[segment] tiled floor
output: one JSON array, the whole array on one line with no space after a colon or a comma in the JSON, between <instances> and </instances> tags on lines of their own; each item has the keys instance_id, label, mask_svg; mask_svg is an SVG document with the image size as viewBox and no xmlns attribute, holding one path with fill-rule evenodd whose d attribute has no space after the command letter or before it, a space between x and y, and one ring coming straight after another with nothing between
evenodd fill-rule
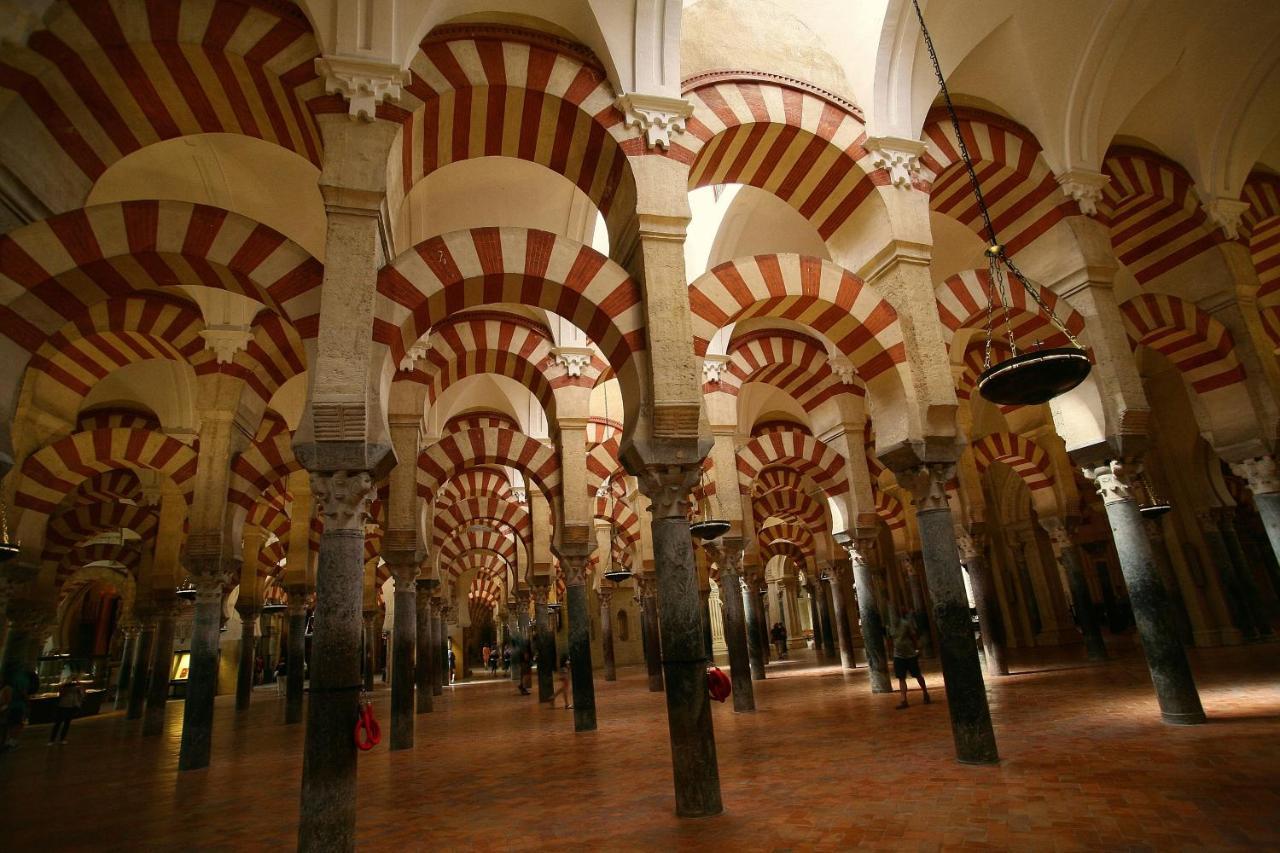
<instances>
[{"instance_id":1,"label":"tiled floor","mask_svg":"<svg viewBox=\"0 0 1280 853\"><path fill-rule=\"evenodd\" d=\"M1210 724L1183 729L1161 725L1143 661L1132 650L1103 666L1085 665L1063 655L1017 660L1020 673L988 684L1002 762L994 768L955 763L941 684L933 704L895 712L896 696L870 696L864 670L844 675L835 667L815 667L811 652L769 667L769 681L757 684L757 714L735 716L730 703L714 708L725 814L686 822L674 818L664 698L647 692L641 670L624 670L616 683L597 682L600 731L575 735L570 712L540 707L503 681L454 687L418 725L416 750L392 754L383 745L360 758L359 838L363 850L512 849L842 849L857 845L885 849L1156 850L1280 848L1280 643L1192 653ZM0 846L8 850L238 850L294 847L303 728L283 726L274 688L263 688L246 716L235 720L230 696L218 699L213 764L208 770L179 775L176 770L181 704L170 704L167 736L143 740L138 725L113 714L75 723L67 746L46 748L47 726L30 729L19 751L0 757ZM380 716L386 715L386 690L379 692Z\"/></svg>"}]
</instances>

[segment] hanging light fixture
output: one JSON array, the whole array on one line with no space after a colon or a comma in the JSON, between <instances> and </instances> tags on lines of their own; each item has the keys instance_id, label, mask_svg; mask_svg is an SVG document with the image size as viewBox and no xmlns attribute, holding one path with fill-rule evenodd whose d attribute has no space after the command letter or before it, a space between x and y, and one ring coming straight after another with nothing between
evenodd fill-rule
<instances>
[{"instance_id":1,"label":"hanging light fixture","mask_svg":"<svg viewBox=\"0 0 1280 853\"><path fill-rule=\"evenodd\" d=\"M1088 376L1091 366L1087 352L1008 255L998 238L950 97L930 35L917 0L912 0L927 50L986 231L988 273L983 370L977 381L977 389L984 398L999 405L1025 405L1042 404L1075 388ZM1011 301L1007 276L1014 278L1049 321L1069 342L1068 346L1044 348L1037 343L1036 349L1019 351L1009 315ZM1007 343L1013 354L1008 358L992 363L996 311L1002 314L1001 322L1007 334Z\"/></svg>"},{"instance_id":2,"label":"hanging light fixture","mask_svg":"<svg viewBox=\"0 0 1280 853\"><path fill-rule=\"evenodd\" d=\"M197 596L197 588L188 580L175 589L175 595L177 598L189 601L194 601Z\"/></svg>"},{"instance_id":3,"label":"hanging light fixture","mask_svg":"<svg viewBox=\"0 0 1280 853\"><path fill-rule=\"evenodd\" d=\"M711 500L706 497L705 468L701 468L699 476L700 486L704 496L703 501L704 506L700 508L700 520L690 523L690 533L705 541L710 541L722 536L730 530L731 525L729 521L717 518L709 518L712 506Z\"/></svg>"},{"instance_id":4,"label":"hanging light fixture","mask_svg":"<svg viewBox=\"0 0 1280 853\"><path fill-rule=\"evenodd\" d=\"M8 526L7 509L3 501L0 501L0 564L8 562L18 556L21 548L11 538Z\"/></svg>"},{"instance_id":5,"label":"hanging light fixture","mask_svg":"<svg viewBox=\"0 0 1280 853\"><path fill-rule=\"evenodd\" d=\"M1155 520L1166 514L1172 510L1172 506L1169 502L1158 495L1150 479L1144 473L1139 476L1142 490L1147 500L1139 504L1139 511L1145 519Z\"/></svg>"}]
</instances>

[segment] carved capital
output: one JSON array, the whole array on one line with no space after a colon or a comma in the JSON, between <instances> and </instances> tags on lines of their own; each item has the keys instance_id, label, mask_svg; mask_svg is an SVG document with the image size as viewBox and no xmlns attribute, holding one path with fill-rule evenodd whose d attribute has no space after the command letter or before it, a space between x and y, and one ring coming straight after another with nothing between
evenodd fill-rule
<instances>
[{"instance_id":1,"label":"carved capital","mask_svg":"<svg viewBox=\"0 0 1280 853\"><path fill-rule=\"evenodd\" d=\"M655 465L644 468L638 479L640 489L651 502L651 511L657 519L678 518L683 519L687 517L692 489L698 483L701 471L700 462L683 465Z\"/></svg>"},{"instance_id":2,"label":"carved capital","mask_svg":"<svg viewBox=\"0 0 1280 853\"><path fill-rule=\"evenodd\" d=\"M950 462L934 462L924 464L896 473L898 482L912 494L917 513L944 510L949 509L946 486L955 476L955 464Z\"/></svg>"},{"instance_id":3,"label":"carved capital","mask_svg":"<svg viewBox=\"0 0 1280 853\"><path fill-rule=\"evenodd\" d=\"M827 363L833 375L844 385L854 385L856 377L856 371L854 366L850 359L841 355L828 358Z\"/></svg>"},{"instance_id":4,"label":"carved capital","mask_svg":"<svg viewBox=\"0 0 1280 853\"><path fill-rule=\"evenodd\" d=\"M703 383L719 384L722 378L722 374L727 368L730 361L730 356L726 355L708 355L704 358L703 365Z\"/></svg>"},{"instance_id":5,"label":"carved capital","mask_svg":"<svg viewBox=\"0 0 1280 853\"><path fill-rule=\"evenodd\" d=\"M868 137L864 146L873 154L872 167L879 169L883 169L888 173L891 185L900 189L912 189L919 177L920 157L925 151L925 144L918 140L895 137Z\"/></svg>"},{"instance_id":6,"label":"carved capital","mask_svg":"<svg viewBox=\"0 0 1280 853\"><path fill-rule=\"evenodd\" d=\"M981 557L980 547L973 536L963 528L957 525L955 529L955 537L961 564L967 564L977 560Z\"/></svg>"},{"instance_id":7,"label":"carved capital","mask_svg":"<svg viewBox=\"0 0 1280 853\"><path fill-rule=\"evenodd\" d=\"M312 472L310 476L311 487L319 515L323 519L326 532L341 531L362 531L366 522L370 517L369 511L375 495L373 477L367 471L338 471L334 472Z\"/></svg>"},{"instance_id":8,"label":"carved capital","mask_svg":"<svg viewBox=\"0 0 1280 853\"><path fill-rule=\"evenodd\" d=\"M417 368L419 364L426 359L429 348L424 340L420 340L407 349L398 366L399 370L405 372L411 372Z\"/></svg>"},{"instance_id":9,"label":"carved capital","mask_svg":"<svg viewBox=\"0 0 1280 853\"><path fill-rule=\"evenodd\" d=\"M326 94L339 94L349 101L348 113L351 117L369 121L375 120L377 104L385 99L398 100L401 94L401 87L407 80L407 74L394 64L372 61L349 57L320 57L315 60L315 71L323 78Z\"/></svg>"},{"instance_id":10,"label":"carved capital","mask_svg":"<svg viewBox=\"0 0 1280 853\"><path fill-rule=\"evenodd\" d=\"M575 586L583 586L586 582L586 566L590 555L562 555L560 559L561 568L565 578L566 587Z\"/></svg>"},{"instance_id":11,"label":"carved capital","mask_svg":"<svg viewBox=\"0 0 1280 853\"><path fill-rule=\"evenodd\" d=\"M531 587L533 599L536 606L545 606L549 601L550 584L548 580L544 580L541 582L535 581Z\"/></svg>"},{"instance_id":12,"label":"carved capital","mask_svg":"<svg viewBox=\"0 0 1280 853\"><path fill-rule=\"evenodd\" d=\"M609 606L615 588L602 585L597 591L597 595L602 606L606 608Z\"/></svg>"},{"instance_id":13,"label":"carved capital","mask_svg":"<svg viewBox=\"0 0 1280 853\"><path fill-rule=\"evenodd\" d=\"M391 551L384 551L382 555L395 582L396 591L412 590L416 591L418 578L420 574L420 561L415 552Z\"/></svg>"},{"instance_id":14,"label":"carved capital","mask_svg":"<svg viewBox=\"0 0 1280 853\"><path fill-rule=\"evenodd\" d=\"M685 99L639 93L630 93L620 96L615 102L614 106L624 113L624 122L627 127L634 127L644 131L647 147L669 149L672 133L684 133L686 126L686 119L693 114L693 105Z\"/></svg>"},{"instance_id":15,"label":"carved capital","mask_svg":"<svg viewBox=\"0 0 1280 853\"><path fill-rule=\"evenodd\" d=\"M1133 492L1134 480L1138 474L1138 466L1128 464L1120 460L1111 460L1103 464L1083 468L1084 476L1093 482L1105 505L1126 501L1134 500Z\"/></svg>"},{"instance_id":16,"label":"carved capital","mask_svg":"<svg viewBox=\"0 0 1280 853\"><path fill-rule=\"evenodd\" d=\"M1064 195L1076 201L1082 213L1088 216L1096 216L1098 203L1102 198L1104 189L1110 180L1109 176L1099 172L1080 169L1071 169L1056 176Z\"/></svg>"},{"instance_id":17,"label":"carved capital","mask_svg":"<svg viewBox=\"0 0 1280 853\"><path fill-rule=\"evenodd\" d=\"M583 371L592 365L593 352L590 348L584 347L561 346L551 349L551 356L553 363L563 368L569 377L577 378L583 376Z\"/></svg>"},{"instance_id":18,"label":"carved capital","mask_svg":"<svg viewBox=\"0 0 1280 853\"><path fill-rule=\"evenodd\" d=\"M912 556L909 553L901 552L897 554L897 560L900 568L906 577L910 578L914 576L916 569Z\"/></svg>"},{"instance_id":19,"label":"carved capital","mask_svg":"<svg viewBox=\"0 0 1280 853\"><path fill-rule=\"evenodd\" d=\"M1047 517L1040 520L1041 526L1049 536L1055 556L1060 560L1063 554L1074 546L1072 535L1075 529L1075 525L1072 521L1058 517Z\"/></svg>"},{"instance_id":20,"label":"carved capital","mask_svg":"<svg viewBox=\"0 0 1280 853\"><path fill-rule=\"evenodd\" d=\"M649 573L639 573L634 578L637 590L637 602L643 602L648 599L655 599L657 594L657 586L656 575Z\"/></svg>"},{"instance_id":21,"label":"carved capital","mask_svg":"<svg viewBox=\"0 0 1280 853\"><path fill-rule=\"evenodd\" d=\"M1244 460L1230 466L1235 475L1246 480L1250 491L1255 497L1262 495L1280 493L1280 475L1275 458L1269 454Z\"/></svg>"},{"instance_id":22,"label":"carved capital","mask_svg":"<svg viewBox=\"0 0 1280 853\"><path fill-rule=\"evenodd\" d=\"M1216 226L1222 229L1223 233L1231 240L1239 239L1239 227L1243 214L1249 209L1249 203L1238 199L1223 197L1216 197L1207 201L1202 205L1202 209Z\"/></svg>"}]
</instances>

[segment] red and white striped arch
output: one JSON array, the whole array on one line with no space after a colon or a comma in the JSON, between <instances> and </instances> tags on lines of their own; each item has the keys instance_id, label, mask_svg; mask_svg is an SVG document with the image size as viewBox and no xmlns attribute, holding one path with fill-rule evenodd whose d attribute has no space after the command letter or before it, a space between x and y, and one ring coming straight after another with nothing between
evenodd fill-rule
<instances>
[{"instance_id":1,"label":"red and white striped arch","mask_svg":"<svg viewBox=\"0 0 1280 853\"><path fill-rule=\"evenodd\" d=\"M720 73L685 80L683 91L694 108L685 133L673 140L672 155L690 165L690 188L729 183L747 184L777 195L810 221L825 241L874 193L875 186L891 183L886 172L872 166L873 156L863 147L866 139L865 125L853 105L803 83L774 75Z\"/></svg>"},{"instance_id":2,"label":"red and white striped arch","mask_svg":"<svg viewBox=\"0 0 1280 853\"><path fill-rule=\"evenodd\" d=\"M846 384L832 372L825 349L808 336L790 330L778 329L763 329L735 337L729 347L730 360L718 383L706 382L703 387L704 393L720 391L736 397L744 384L755 382L770 385L786 392L809 414L839 393L850 393L864 397L865 389L855 376L853 382Z\"/></svg>"},{"instance_id":3,"label":"red and white striped arch","mask_svg":"<svg viewBox=\"0 0 1280 853\"><path fill-rule=\"evenodd\" d=\"M784 539L778 539L760 547L761 560L767 562L776 556L782 556L792 560L798 569L805 569L808 565L808 559L813 556L813 551L808 551L800 544Z\"/></svg>"},{"instance_id":4,"label":"red and white striped arch","mask_svg":"<svg viewBox=\"0 0 1280 853\"><path fill-rule=\"evenodd\" d=\"M494 553L514 564L517 552L515 542L508 533L489 528L482 530L469 527L455 529L443 540L439 552L442 564L448 565L460 559L464 554L477 551Z\"/></svg>"},{"instance_id":5,"label":"red and white striped arch","mask_svg":"<svg viewBox=\"0 0 1280 853\"><path fill-rule=\"evenodd\" d=\"M960 127L991 213L992 221L1009 255L1023 249L1065 217L1080 214L1078 204L1063 193L1053 173L1041 155L1042 148L1030 132L1014 122L980 110L959 107ZM972 193L970 181L962 161L952 124L944 112L932 111L927 119L924 134L926 149L921 158L921 186L929 192L931 211L949 216L977 233L984 241L989 239Z\"/></svg>"},{"instance_id":6,"label":"red and white striped arch","mask_svg":"<svg viewBox=\"0 0 1280 853\"><path fill-rule=\"evenodd\" d=\"M935 288L939 317L945 327L953 333L963 328L984 329L987 321L988 295L991 291L990 275L986 268L962 271L945 279ZM1063 333L1051 324L1022 286L1009 276L1008 287L1009 306L1008 315L1018 349L1030 349L1039 342L1047 347L1068 345L1069 341ZM1049 289L1039 287L1039 295L1075 337L1084 331L1084 318ZM993 332L1002 339L1007 339L1007 330L1003 327L1004 313L997 305L993 312Z\"/></svg>"},{"instance_id":7,"label":"red and white striped arch","mask_svg":"<svg viewBox=\"0 0 1280 853\"><path fill-rule=\"evenodd\" d=\"M277 417L267 416L264 420L253 443L237 456L232 462L228 488L228 501L246 512L251 512L261 499L264 491L301 468L294 455L292 447L292 435L283 421Z\"/></svg>"},{"instance_id":8,"label":"red and white striped arch","mask_svg":"<svg viewBox=\"0 0 1280 853\"><path fill-rule=\"evenodd\" d=\"M616 498L612 500L601 497L595 498L593 511L595 519L610 521L614 524L617 533L617 537L627 549L638 547L640 542L640 519L630 505L624 501Z\"/></svg>"},{"instance_id":9,"label":"red and white striped arch","mask_svg":"<svg viewBox=\"0 0 1280 853\"><path fill-rule=\"evenodd\" d=\"M492 615L493 607L497 605L502 594L502 588L495 579L477 576L472 582L468 592L468 599L469 611L473 624L484 620L485 614Z\"/></svg>"},{"instance_id":10,"label":"red and white striped arch","mask_svg":"<svg viewBox=\"0 0 1280 853\"><path fill-rule=\"evenodd\" d=\"M817 535L827 531L826 511L823 505L803 491L793 488L772 490L752 499L751 506L757 529L771 517L803 525Z\"/></svg>"},{"instance_id":11,"label":"red and white striped arch","mask_svg":"<svg viewBox=\"0 0 1280 853\"><path fill-rule=\"evenodd\" d=\"M490 578L496 580L504 575L506 571L506 565L498 555L491 552L471 552L445 569L451 578L457 579L474 572L476 577Z\"/></svg>"},{"instance_id":12,"label":"red and white striped arch","mask_svg":"<svg viewBox=\"0 0 1280 853\"><path fill-rule=\"evenodd\" d=\"M115 0L108 2L57 2L44 14L42 26L31 34L24 47L9 44L0 65L0 86L12 92L2 132L36 139L49 172L65 175L84 196L108 167L127 155L157 141L201 133L238 133L275 143L320 166L321 140L314 120L303 104L323 89L313 64L320 51L304 15L291 5L209 0L140 3Z\"/></svg>"},{"instance_id":13,"label":"red and white striped arch","mask_svg":"<svg viewBox=\"0 0 1280 853\"><path fill-rule=\"evenodd\" d=\"M906 360L902 334L895 309L852 273L824 259L791 254L745 257L718 265L694 281L688 290L693 322L695 353L705 357L711 338L725 325L759 317L777 317L805 325L826 336L841 354L849 358L864 383Z\"/></svg>"},{"instance_id":14,"label":"red and white striped arch","mask_svg":"<svg viewBox=\"0 0 1280 853\"><path fill-rule=\"evenodd\" d=\"M873 488L873 495L875 502L875 512L891 531L900 530L906 527L906 517L903 505L897 498L877 488Z\"/></svg>"},{"instance_id":15,"label":"red and white striped arch","mask_svg":"<svg viewBox=\"0 0 1280 853\"><path fill-rule=\"evenodd\" d=\"M145 541L155 535L158 527L158 515L154 507L133 505L115 502L99 503L66 507L51 517L47 530L45 545L45 555L58 550L65 551L84 541L104 532L126 530L132 531Z\"/></svg>"},{"instance_id":16,"label":"red and white striped arch","mask_svg":"<svg viewBox=\"0 0 1280 853\"><path fill-rule=\"evenodd\" d=\"M1189 173L1175 162L1149 151L1128 147L1113 147L1104 159L1103 170L1111 179L1104 189L1099 211L1109 227L1112 245L1118 259L1130 269L1140 284L1146 284L1226 240L1222 232L1211 223L1202 208Z\"/></svg>"},{"instance_id":17,"label":"red and white striped arch","mask_svg":"<svg viewBox=\"0 0 1280 853\"><path fill-rule=\"evenodd\" d=\"M445 424L440 433L444 434L472 429L504 429L519 432L520 427L517 421L509 415L494 411L470 411L451 417Z\"/></svg>"},{"instance_id":18,"label":"red and white striped arch","mask_svg":"<svg viewBox=\"0 0 1280 853\"><path fill-rule=\"evenodd\" d=\"M737 464L740 492L750 494L754 483L764 470L776 466L786 466L807 475L829 496L842 494L848 491L848 483L844 468L846 462L834 449L809 435L793 430L776 430L758 436L737 451Z\"/></svg>"},{"instance_id":19,"label":"red and white striped arch","mask_svg":"<svg viewBox=\"0 0 1280 853\"><path fill-rule=\"evenodd\" d=\"M600 63L586 49L563 40L509 26L470 25L437 27L421 44L410 65L410 80L397 106L379 106L379 116L401 122L403 129L398 176L404 194L424 177L452 163L487 156L502 156L526 160L543 166L567 178L595 203L614 230L635 199L635 184L625 157L646 151L639 129L626 127L624 115L614 105L616 97Z\"/></svg>"},{"instance_id":20,"label":"red and white striped arch","mask_svg":"<svg viewBox=\"0 0 1280 853\"><path fill-rule=\"evenodd\" d=\"M491 496L472 496L437 509L433 523L433 549L438 550L448 536L457 530L477 523L490 523L511 527L526 545L532 541L532 527L529 512L525 506L510 500Z\"/></svg>"},{"instance_id":21,"label":"red and white striped arch","mask_svg":"<svg viewBox=\"0 0 1280 853\"><path fill-rule=\"evenodd\" d=\"M799 546L805 554L812 555L815 551L815 540L813 532L802 524L785 522L773 524L757 530L757 540L762 549L774 542L783 541L794 543Z\"/></svg>"},{"instance_id":22,"label":"red and white striped arch","mask_svg":"<svg viewBox=\"0 0 1280 853\"><path fill-rule=\"evenodd\" d=\"M1250 205L1242 217L1241 232L1249 247L1254 267L1259 280L1257 303L1265 328L1274 347L1280 347L1280 178L1270 174L1252 173L1246 183L1241 198Z\"/></svg>"},{"instance_id":23,"label":"red and white striped arch","mask_svg":"<svg viewBox=\"0 0 1280 853\"><path fill-rule=\"evenodd\" d=\"M285 317L305 339L317 333L322 266L304 250L274 230L238 214L209 206L173 201L128 201L79 209L39 221L0 236L0 335L9 340L24 362L54 334L96 304L163 287L196 283L249 296Z\"/></svg>"},{"instance_id":24,"label":"red and white striped arch","mask_svg":"<svg viewBox=\"0 0 1280 853\"><path fill-rule=\"evenodd\" d=\"M58 589L80 569L93 563L108 563L117 564L122 572L129 576L135 576L142 559L142 549L136 541L128 541L123 543L95 543L82 545L72 549L62 556L54 577L54 588Z\"/></svg>"},{"instance_id":25,"label":"red and white striped arch","mask_svg":"<svg viewBox=\"0 0 1280 853\"><path fill-rule=\"evenodd\" d=\"M407 350L435 325L461 310L500 303L519 304L551 311L578 327L599 347L612 368L619 373L633 355L646 349L641 289L620 266L589 247L550 232L509 227L462 230L430 238L407 251L379 272L373 336L399 365Z\"/></svg>"},{"instance_id":26,"label":"red and white striped arch","mask_svg":"<svg viewBox=\"0 0 1280 853\"><path fill-rule=\"evenodd\" d=\"M588 494L593 497L607 479L616 492L620 487L625 494L625 487L622 482L625 473L620 462L620 436L614 435L604 441L591 446L586 454L587 486Z\"/></svg>"},{"instance_id":27,"label":"red and white striped arch","mask_svg":"<svg viewBox=\"0 0 1280 853\"><path fill-rule=\"evenodd\" d=\"M993 463L998 462L1006 464L1014 470L1032 492L1040 490L1051 490L1053 486L1053 477L1051 461L1047 452L1031 439L1013 433L991 433L974 442L972 448L979 470L984 472Z\"/></svg>"},{"instance_id":28,"label":"red and white striped arch","mask_svg":"<svg viewBox=\"0 0 1280 853\"><path fill-rule=\"evenodd\" d=\"M96 407L82 412L76 417L76 431L89 431L97 429L111 429L115 428L160 430L160 421L154 414L129 408L109 406L101 408Z\"/></svg>"},{"instance_id":29,"label":"red and white striped arch","mask_svg":"<svg viewBox=\"0 0 1280 853\"><path fill-rule=\"evenodd\" d=\"M436 502L437 512L453 503L472 497L486 498L490 497L511 501L513 497L512 488L505 472L491 468L483 468L464 471L454 476L440 489Z\"/></svg>"},{"instance_id":30,"label":"red and white striped arch","mask_svg":"<svg viewBox=\"0 0 1280 853\"><path fill-rule=\"evenodd\" d=\"M143 503L141 484L135 472L127 467L98 473L82 481L67 496L64 503L70 506L81 506L126 501L137 503Z\"/></svg>"},{"instance_id":31,"label":"red and white striped arch","mask_svg":"<svg viewBox=\"0 0 1280 853\"><path fill-rule=\"evenodd\" d=\"M218 364L216 359L206 358L196 369L196 374L221 373L238 377L264 402L269 402L280 387L307 369L307 357L299 331L272 312L261 312L254 320L251 331L253 335L245 349L235 352L232 363Z\"/></svg>"},{"instance_id":32,"label":"red and white striped arch","mask_svg":"<svg viewBox=\"0 0 1280 853\"><path fill-rule=\"evenodd\" d=\"M108 429L74 433L44 447L29 456L22 464L14 499L16 506L50 515L68 494L85 479L109 470L123 468L143 468L155 470L171 478L178 487L189 495L196 469L196 455L193 450L175 439L151 430Z\"/></svg>"},{"instance_id":33,"label":"red and white striped arch","mask_svg":"<svg viewBox=\"0 0 1280 853\"><path fill-rule=\"evenodd\" d=\"M503 465L519 470L532 480L554 506L561 494L561 475L559 455L552 445L507 429L473 429L449 434L419 453L417 479L420 496L432 500L441 485L468 467L483 465Z\"/></svg>"},{"instance_id":34,"label":"red and white striped arch","mask_svg":"<svg viewBox=\"0 0 1280 853\"><path fill-rule=\"evenodd\" d=\"M1146 346L1164 354L1177 368L1194 391L1204 394L1244 381L1245 371L1234 351L1234 343L1228 330L1196 305L1166 294L1144 294L1127 301L1120 306L1126 329L1133 346Z\"/></svg>"}]
</instances>

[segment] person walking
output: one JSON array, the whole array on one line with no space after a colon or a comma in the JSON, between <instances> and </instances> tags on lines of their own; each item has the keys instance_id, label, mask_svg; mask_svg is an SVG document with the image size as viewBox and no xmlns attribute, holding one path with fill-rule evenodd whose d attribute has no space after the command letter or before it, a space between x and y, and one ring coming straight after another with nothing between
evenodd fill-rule
<instances>
[{"instance_id":1,"label":"person walking","mask_svg":"<svg viewBox=\"0 0 1280 853\"><path fill-rule=\"evenodd\" d=\"M919 665L918 632L915 621L908 609L904 607L900 609L899 617L891 633L894 674L899 682L902 700L897 709L905 709L909 706L906 679L908 674L913 675L923 692L923 704L931 704L929 693Z\"/></svg>"},{"instance_id":2,"label":"person walking","mask_svg":"<svg viewBox=\"0 0 1280 853\"><path fill-rule=\"evenodd\" d=\"M488 669L489 665L489 661L492 655L492 651L489 645L487 643L482 646L481 652L482 660L482 668Z\"/></svg>"},{"instance_id":3,"label":"person walking","mask_svg":"<svg viewBox=\"0 0 1280 853\"><path fill-rule=\"evenodd\" d=\"M456 679L456 659L452 644L450 644L448 648L448 657L447 655L448 665L449 683L452 687Z\"/></svg>"},{"instance_id":4,"label":"person walking","mask_svg":"<svg viewBox=\"0 0 1280 853\"><path fill-rule=\"evenodd\" d=\"M491 650L488 661L488 668L492 678L497 676L499 660L499 653L496 647Z\"/></svg>"},{"instance_id":5,"label":"person walking","mask_svg":"<svg viewBox=\"0 0 1280 853\"><path fill-rule=\"evenodd\" d=\"M565 709L571 709L570 698L571 693L570 674L570 659L566 655L561 661L559 672L559 685L553 693L548 707L554 707L557 696L564 695L564 705Z\"/></svg>"},{"instance_id":6,"label":"person walking","mask_svg":"<svg viewBox=\"0 0 1280 853\"><path fill-rule=\"evenodd\" d=\"M55 713L55 720L51 730L48 745L65 744L71 720L78 714L84 699L84 692L79 681L78 673L70 673L67 677L59 686L57 691L58 697Z\"/></svg>"},{"instance_id":7,"label":"person walking","mask_svg":"<svg viewBox=\"0 0 1280 853\"><path fill-rule=\"evenodd\" d=\"M771 631L771 639L777 651L779 659L787 659L787 645L788 635L785 625L781 622L776 622Z\"/></svg>"},{"instance_id":8,"label":"person walking","mask_svg":"<svg viewBox=\"0 0 1280 853\"><path fill-rule=\"evenodd\" d=\"M274 671L277 688L277 694L281 696L285 695L286 691L287 671L287 663L286 659L283 655L277 662Z\"/></svg>"},{"instance_id":9,"label":"person walking","mask_svg":"<svg viewBox=\"0 0 1280 853\"><path fill-rule=\"evenodd\" d=\"M531 644L527 642L522 642L519 651L518 661L520 678L519 687L521 695L530 695L530 690L532 675L532 653Z\"/></svg>"}]
</instances>

